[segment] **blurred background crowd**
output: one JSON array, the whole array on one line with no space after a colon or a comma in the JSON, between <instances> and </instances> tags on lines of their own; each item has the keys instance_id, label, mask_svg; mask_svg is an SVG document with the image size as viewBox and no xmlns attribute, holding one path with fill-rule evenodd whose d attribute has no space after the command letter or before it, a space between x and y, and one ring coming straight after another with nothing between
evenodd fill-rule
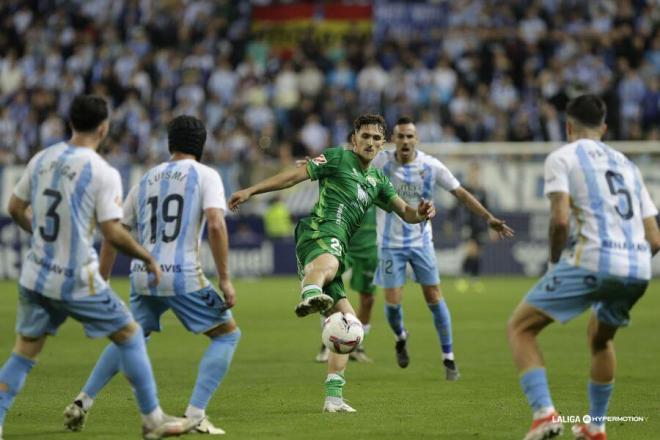
<instances>
[{"instance_id":1,"label":"blurred background crowd","mask_svg":"<svg viewBox=\"0 0 660 440\"><path fill-rule=\"evenodd\" d=\"M320 38L313 29L324 2L296 2L313 5L313 18L295 46L286 47L273 40L268 26L255 26L255 14L267 15L273 3L289 5L293 2L200 0L5 0L0 3L0 164L24 163L41 148L67 137L65 116L73 96L82 92L106 95L113 105L112 134L106 146L108 160L118 168L132 163L151 164L168 158L165 125L174 115L185 113L202 117L208 127L207 157L223 171L230 191L301 156L314 155L330 145L343 142L356 115L366 111L382 113L391 125L401 114L415 117L421 142L520 141L562 141L562 111L568 97L586 91L598 93L608 102L609 139L660 140L660 3L656 0L508 0L465 0L425 2L439 12L441 23L422 38L406 26L366 28L354 25L337 38ZM342 2L366 10L375 17L385 2Z\"/></svg>"}]
</instances>

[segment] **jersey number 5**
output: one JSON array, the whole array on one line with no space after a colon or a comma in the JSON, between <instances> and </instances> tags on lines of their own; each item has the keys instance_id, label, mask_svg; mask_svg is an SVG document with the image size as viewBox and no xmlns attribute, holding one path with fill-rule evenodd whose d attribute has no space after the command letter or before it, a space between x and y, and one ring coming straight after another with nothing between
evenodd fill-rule
<instances>
[{"instance_id":1,"label":"jersey number 5","mask_svg":"<svg viewBox=\"0 0 660 440\"><path fill-rule=\"evenodd\" d=\"M605 174L609 189L612 195L617 195L625 197L626 201L626 211L622 210L619 203L615 208L616 212L625 220L630 220L633 216L633 208L632 199L629 191L625 187L624 179L622 174L609 170Z\"/></svg>"},{"instance_id":2,"label":"jersey number 5","mask_svg":"<svg viewBox=\"0 0 660 440\"><path fill-rule=\"evenodd\" d=\"M184 207L184 200L182 196L178 194L171 194L164 199L162 205L162 220L166 223L170 223L174 222L174 232L170 235L166 233L165 227L163 227L162 236L162 241L168 243L176 240L180 234L182 215ZM148 203L151 209L151 215L150 219L151 233L150 239L151 243L156 243L157 239L158 219L158 196L148 198ZM176 203L174 216L170 212L172 211L171 204Z\"/></svg>"}]
</instances>

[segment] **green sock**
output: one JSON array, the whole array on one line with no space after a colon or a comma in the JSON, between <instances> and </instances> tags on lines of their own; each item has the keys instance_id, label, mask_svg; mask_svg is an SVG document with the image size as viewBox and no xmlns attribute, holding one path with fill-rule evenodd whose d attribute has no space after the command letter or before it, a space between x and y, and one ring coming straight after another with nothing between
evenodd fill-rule
<instances>
[{"instance_id":1,"label":"green sock","mask_svg":"<svg viewBox=\"0 0 660 440\"><path fill-rule=\"evenodd\" d=\"M314 284L304 285L301 291L301 292L302 299L304 299L321 294L323 289L319 286Z\"/></svg>"},{"instance_id":2,"label":"green sock","mask_svg":"<svg viewBox=\"0 0 660 440\"><path fill-rule=\"evenodd\" d=\"M346 382L342 375L335 373L328 374L328 375L324 385L325 387L326 397L331 397L342 398L342 391L343 387Z\"/></svg>"}]
</instances>

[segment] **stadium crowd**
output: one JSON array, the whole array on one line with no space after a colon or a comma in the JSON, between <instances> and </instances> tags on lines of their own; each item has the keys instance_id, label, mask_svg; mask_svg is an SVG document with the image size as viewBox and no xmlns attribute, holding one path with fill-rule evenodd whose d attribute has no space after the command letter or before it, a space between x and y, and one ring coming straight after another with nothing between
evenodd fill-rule
<instances>
[{"instance_id":1,"label":"stadium crowd","mask_svg":"<svg viewBox=\"0 0 660 440\"><path fill-rule=\"evenodd\" d=\"M448 9L448 26L436 32L436 41L423 42L385 36L380 42L357 32L347 34L336 44L324 45L310 32L293 51L279 51L251 27L251 4L266 4L270 1L150 0L5 0L0 6L0 164L23 163L39 149L67 136L64 118L72 98L81 91L108 96L114 106L112 135L106 147L111 164L120 167L133 163L153 164L167 157L165 123L178 114L193 114L205 120L209 133L206 155L229 176L228 191L259 177L268 168L246 166L273 162L276 168L298 156L314 155L330 144L342 143L356 114L366 111L382 113L390 125L402 114L415 117L421 142L514 141L562 140L562 110L568 98L578 92L599 93L608 104L609 139L660 140L660 9L653 0L613 1L534 0L530 1L469 0L435 3Z\"/></svg>"}]
</instances>

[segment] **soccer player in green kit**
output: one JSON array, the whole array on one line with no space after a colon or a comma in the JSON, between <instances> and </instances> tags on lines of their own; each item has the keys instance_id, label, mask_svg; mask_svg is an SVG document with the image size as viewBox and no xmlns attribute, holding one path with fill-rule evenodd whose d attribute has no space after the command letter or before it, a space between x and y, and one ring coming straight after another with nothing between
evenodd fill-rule
<instances>
[{"instance_id":1,"label":"soccer player in green kit","mask_svg":"<svg viewBox=\"0 0 660 440\"><path fill-rule=\"evenodd\" d=\"M296 315L300 317L317 312L337 311L356 314L346 297L341 276L345 266L345 254L349 241L362 222L367 211L374 204L389 212L393 211L408 223L419 223L435 216L435 209L431 201L422 201L416 209L412 207L399 197L389 181L379 169L369 166L386 141L386 129L384 119L378 115L365 114L358 117L354 123L354 133L352 149L336 148L327 149L322 155L308 161L306 166L285 171L232 195L229 201L229 207L234 210L254 195L284 189L309 179L319 180L319 199L310 215L300 220L296 228L296 251L300 275L302 279L301 301L295 309ZM343 399L344 373L349 356L330 352L325 383L326 397L323 410L329 412L356 412Z\"/></svg>"},{"instance_id":2,"label":"soccer player in green kit","mask_svg":"<svg viewBox=\"0 0 660 440\"><path fill-rule=\"evenodd\" d=\"M375 300L376 287L374 283L374 278L378 264L377 236L376 227L376 210L373 206L367 210L361 225L351 238L346 257L346 267L351 269L350 288L358 293L360 303L358 308L357 317L363 325L365 339L369 333L371 313ZM349 354L349 359L361 362L373 362L366 354L363 341L355 350ZM328 362L329 349L322 343L321 348L316 358L316 362ZM353 131L347 136L346 148L351 149L353 144ZM307 160L301 160L296 164L306 165ZM322 326L326 317L321 316Z\"/></svg>"}]
</instances>

